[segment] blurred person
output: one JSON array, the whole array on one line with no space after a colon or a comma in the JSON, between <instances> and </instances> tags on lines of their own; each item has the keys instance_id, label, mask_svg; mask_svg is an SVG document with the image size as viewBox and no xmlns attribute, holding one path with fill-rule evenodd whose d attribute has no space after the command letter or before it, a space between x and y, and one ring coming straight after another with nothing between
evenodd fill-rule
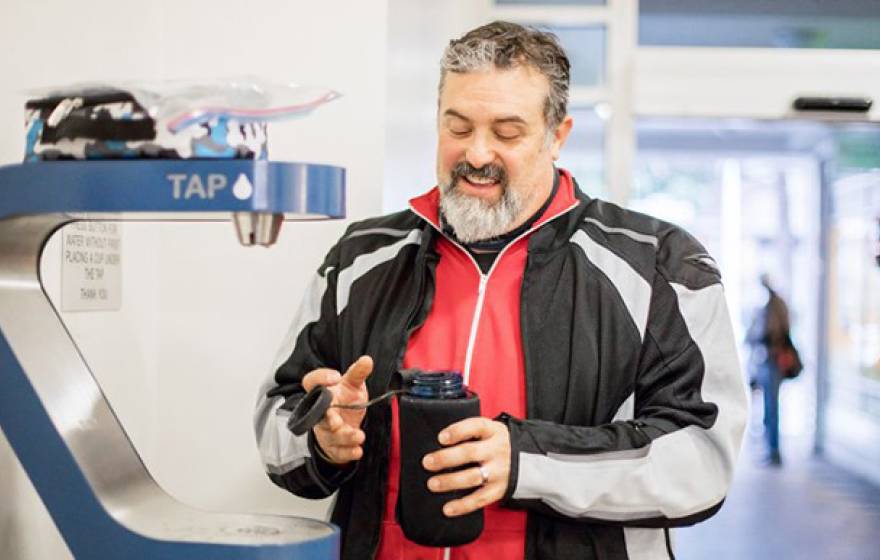
<instances>
[{"instance_id":1,"label":"blurred person","mask_svg":"<svg viewBox=\"0 0 880 560\"><path fill-rule=\"evenodd\" d=\"M767 464L777 466L781 465L779 429L779 390L784 377L778 365L777 355L780 349L791 346L789 312L786 303L773 288L769 275L761 274L760 283L766 291L767 301L757 309L747 333L747 342L752 348L750 363L751 369L750 385L761 388L763 400L763 412L764 435L766 448L763 460Z\"/></svg>"},{"instance_id":2,"label":"blurred person","mask_svg":"<svg viewBox=\"0 0 880 560\"><path fill-rule=\"evenodd\" d=\"M573 125L567 110L570 62L554 35L510 23L492 22L450 42L441 61L438 110L437 186L412 200L407 210L353 224L331 250L315 275L272 373L261 390L255 418L257 436L268 475L276 485L306 498L322 498L338 493L330 519L341 528L343 559L454 558L667 558L671 553L669 528L701 522L719 510L730 485L745 425L747 401L718 268L701 245L678 227L585 195L569 172L554 165ZM458 370L481 399L482 415L447 426L438 438L445 448L421 458L432 491L468 490L467 496L445 503L444 514L454 518L483 508L486 526L477 541L448 550L421 546L405 539L394 514L401 466L397 401L383 401L364 410L329 409L320 424L301 437L286 429L291 410L317 385L328 387L338 404L362 403L388 390L393 374L401 368Z\"/></svg>"}]
</instances>

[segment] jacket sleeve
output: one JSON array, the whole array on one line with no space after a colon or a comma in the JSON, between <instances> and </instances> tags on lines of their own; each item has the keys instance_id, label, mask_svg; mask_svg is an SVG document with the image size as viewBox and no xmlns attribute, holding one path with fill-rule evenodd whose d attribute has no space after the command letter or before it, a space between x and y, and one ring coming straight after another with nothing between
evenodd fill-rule
<instances>
[{"instance_id":1,"label":"jacket sleeve","mask_svg":"<svg viewBox=\"0 0 880 560\"><path fill-rule=\"evenodd\" d=\"M666 527L690 525L713 515L722 504L731 482L747 418L746 390L740 369L734 336L717 268L699 244L682 231L660 245L653 283L643 288L650 291L650 300L633 390L610 423L592 427L570 426L535 420L523 420L501 415L509 428L511 441L511 473L504 506L533 508L547 515L637 527Z\"/></svg>"},{"instance_id":2,"label":"jacket sleeve","mask_svg":"<svg viewBox=\"0 0 880 560\"><path fill-rule=\"evenodd\" d=\"M311 370L324 367L338 370L340 366L337 347L336 281L339 245L331 251L311 281L267 379L260 388L255 412L254 425L260 453L268 475L275 484L305 498L322 498L330 495L354 474L355 467L341 469L323 460L316 450L316 442L311 432L302 436L295 436L287 429L287 422L294 407L306 395L300 381Z\"/></svg>"}]
</instances>

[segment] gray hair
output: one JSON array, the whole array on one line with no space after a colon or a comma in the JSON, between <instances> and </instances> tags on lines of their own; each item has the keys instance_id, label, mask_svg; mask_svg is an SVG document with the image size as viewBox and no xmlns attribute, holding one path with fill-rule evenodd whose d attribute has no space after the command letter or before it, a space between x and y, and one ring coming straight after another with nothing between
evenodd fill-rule
<instances>
[{"instance_id":1,"label":"gray hair","mask_svg":"<svg viewBox=\"0 0 880 560\"><path fill-rule=\"evenodd\" d=\"M447 72L468 73L491 65L500 69L512 68L519 65L532 66L548 79L550 87L544 106L544 116L549 132L555 129L566 116L569 93L570 63L556 36L550 33L508 22L497 21L472 30L459 38L451 41L445 50L441 62L441 75L439 87L441 93Z\"/></svg>"}]
</instances>

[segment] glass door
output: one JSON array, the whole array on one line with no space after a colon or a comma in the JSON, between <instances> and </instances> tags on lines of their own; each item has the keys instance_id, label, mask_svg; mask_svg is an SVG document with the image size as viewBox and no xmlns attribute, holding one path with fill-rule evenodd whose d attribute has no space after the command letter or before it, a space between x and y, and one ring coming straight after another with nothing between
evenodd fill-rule
<instances>
[{"instance_id":1,"label":"glass door","mask_svg":"<svg viewBox=\"0 0 880 560\"><path fill-rule=\"evenodd\" d=\"M861 126L842 130L836 135L838 155L829 171L832 181L829 190L828 240L827 341L828 360L827 377L820 391L824 403L823 430L828 434L820 443L830 457L871 479L877 479L876 465L880 463L880 128Z\"/></svg>"},{"instance_id":2,"label":"glass door","mask_svg":"<svg viewBox=\"0 0 880 560\"><path fill-rule=\"evenodd\" d=\"M833 134L827 125L806 122L750 121L723 119L644 119L637 121L638 148L634 168L634 183L630 207L682 226L704 244L720 265L736 333L741 343L741 360L746 378L755 371L752 356L743 339L755 313L767 297L759 278L767 274L776 290L788 304L792 318L792 335L807 368L800 378L784 387L782 411L783 440L797 443L799 452L808 453L813 443L815 400L815 381L818 369L819 287L821 283L820 247L822 164L819 149Z\"/></svg>"}]
</instances>

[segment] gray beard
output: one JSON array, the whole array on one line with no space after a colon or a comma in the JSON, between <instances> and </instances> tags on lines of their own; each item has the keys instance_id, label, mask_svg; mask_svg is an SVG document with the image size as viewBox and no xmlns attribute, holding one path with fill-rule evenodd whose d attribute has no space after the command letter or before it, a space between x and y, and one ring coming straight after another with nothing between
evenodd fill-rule
<instances>
[{"instance_id":1,"label":"gray beard","mask_svg":"<svg viewBox=\"0 0 880 560\"><path fill-rule=\"evenodd\" d=\"M508 185L503 192L501 198L495 202L489 202L477 197L464 194L454 187L454 183L442 185L441 192L440 205L445 221L454 229L456 237L462 242L467 244L488 239L502 235L512 230L516 220L529 200Z\"/></svg>"}]
</instances>

